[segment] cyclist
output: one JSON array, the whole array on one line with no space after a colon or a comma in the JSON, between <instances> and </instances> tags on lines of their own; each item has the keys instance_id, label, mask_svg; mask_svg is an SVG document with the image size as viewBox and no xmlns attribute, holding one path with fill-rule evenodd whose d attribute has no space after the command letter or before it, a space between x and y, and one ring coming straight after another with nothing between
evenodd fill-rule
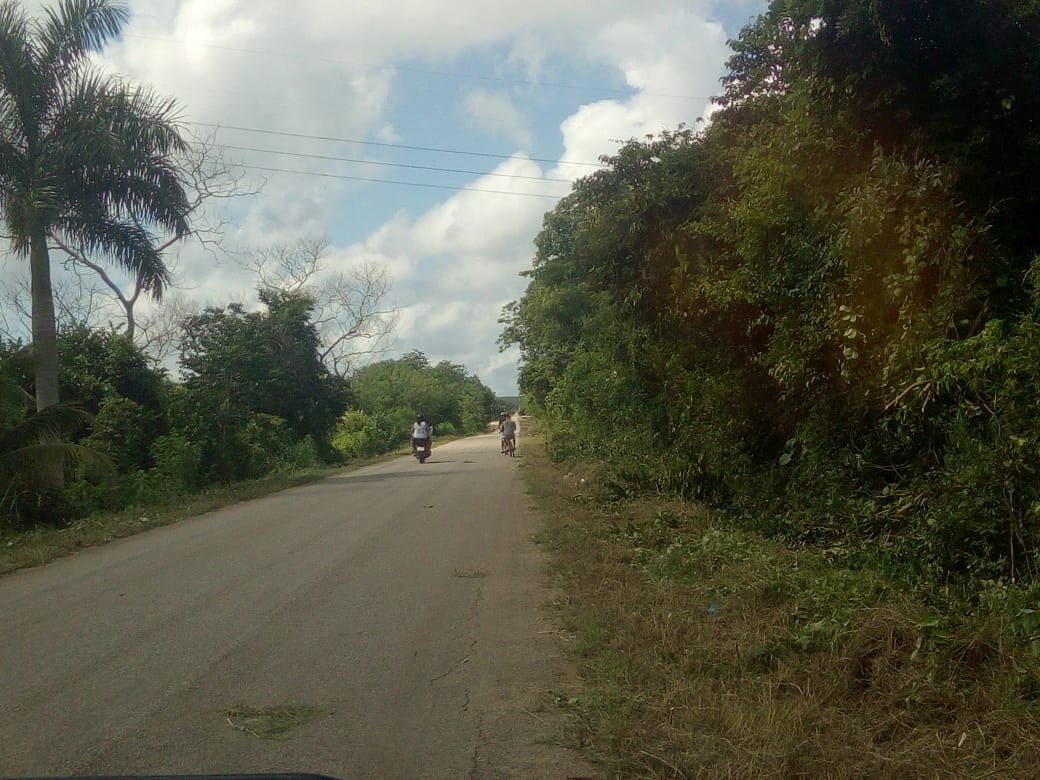
<instances>
[{"instance_id":1,"label":"cyclist","mask_svg":"<svg viewBox=\"0 0 1040 780\"><path fill-rule=\"evenodd\" d=\"M516 423L509 415L503 415L500 424L502 453L507 453L511 454L515 451L516 431Z\"/></svg>"}]
</instances>

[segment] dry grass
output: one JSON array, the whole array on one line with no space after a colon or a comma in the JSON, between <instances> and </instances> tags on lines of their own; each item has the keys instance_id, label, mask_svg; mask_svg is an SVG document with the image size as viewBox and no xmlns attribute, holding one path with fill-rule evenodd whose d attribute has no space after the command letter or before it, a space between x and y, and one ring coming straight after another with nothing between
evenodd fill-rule
<instances>
[{"instance_id":1,"label":"dry grass","mask_svg":"<svg viewBox=\"0 0 1040 780\"><path fill-rule=\"evenodd\" d=\"M585 688L562 697L583 724L575 742L603 764L605 778L1036 778L1040 772L1040 720L1037 709L1014 693L1023 670L984 626L936 637L927 612L870 573L836 569L817 553L789 551L768 541L717 526L708 511L659 498L616 503L596 502L594 474L549 465L529 436L523 473L550 520L542 541L552 550L562 594L561 618L572 633Z\"/></svg>"}]
</instances>

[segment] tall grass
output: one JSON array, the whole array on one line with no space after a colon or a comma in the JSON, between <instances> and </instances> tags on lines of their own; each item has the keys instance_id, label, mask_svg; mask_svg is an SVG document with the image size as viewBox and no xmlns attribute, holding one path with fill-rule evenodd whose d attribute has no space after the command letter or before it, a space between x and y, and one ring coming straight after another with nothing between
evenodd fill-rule
<instances>
[{"instance_id":1,"label":"tall grass","mask_svg":"<svg viewBox=\"0 0 1040 780\"><path fill-rule=\"evenodd\" d=\"M548 518L542 541L553 554L554 572L563 593L560 618L572 633L583 686L562 698L582 726L575 738L611 778L749 778L772 777L843 778L1035 778L1040 766L1040 710L1037 706L1036 658L1021 645L1008 643L994 618L947 615L919 602L871 570L843 568L824 551L789 548L727 526L698 505L657 496L617 498L616 490L601 491L595 471L575 464L551 464L528 431L523 472Z\"/></svg>"}]
</instances>

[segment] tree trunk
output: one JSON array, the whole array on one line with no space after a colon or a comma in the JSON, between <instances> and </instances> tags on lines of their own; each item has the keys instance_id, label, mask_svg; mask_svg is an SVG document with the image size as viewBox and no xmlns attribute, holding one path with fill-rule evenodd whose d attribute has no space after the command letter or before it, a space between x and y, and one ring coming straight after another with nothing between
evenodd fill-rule
<instances>
[{"instance_id":1,"label":"tree trunk","mask_svg":"<svg viewBox=\"0 0 1040 780\"><path fill-rule=\"evenodd\" d=\"M125 336L133 344L136 333L136 325L134 311L134 304L136 301L136 296L131 300L122 300L126 316L126 323Z\"/></svg>"},{"instance_id":2,"label":"tree trunk","mask_svg":"<svg viewBox=\"0 0 1040 780\"><path fill-rule=\"evenodd\" d=\"M30 243L31 291L32 305L32 330L36 401L38 411L59 403L57 332L52 291L48 248L45 234L32 235ZM49 491L59 491L64 485L64 464L60 461L44 468L41 478L42 486ZM41 437L41 444L53 439Z\"/></svg>"},{"instance_id":3,"label":"tree trunk","mask_svg":"<svg viewBox=\"0 0 1040 780\"><path fill-rule=\"evenodd\" d=\"M48 248L45 233L31 236L30 247L32 329L36 400L38 411L59 403L57 332L54 309Z\"/></svg>"}]
</instances>

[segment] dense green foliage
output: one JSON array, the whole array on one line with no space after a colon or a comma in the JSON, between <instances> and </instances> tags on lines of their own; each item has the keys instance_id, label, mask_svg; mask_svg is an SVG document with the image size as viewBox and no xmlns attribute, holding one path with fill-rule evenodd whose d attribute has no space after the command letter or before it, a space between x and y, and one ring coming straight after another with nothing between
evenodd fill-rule
<instances>
[{"instance_id":1,"label":"dense green foliage","mask_svg":"<svg viewBox=\"0 0 1040 780\"><path fill-rule=\"evenodd\" d=\"M121 334L76 328L60 335L62 394L70 401L34 415L31 407L33 379L28 351L15 343L4 347L1 366L6 390L0 410L0 461L15 454L24 462L26 452L50 453L51 469L66 473L65 487L57 491L0 468L0 490L9 519L18 524L65 520L97 510L112 510L216 484L263 476L277 470L342 460L329 441L350 399L346 381L330 375L319 358L317 337L310 319L310 301L300 296L265 294L266 312L246 312L239 305L207 310L182 322L182 363L186 375L179 385L151 367L142 352ZM59 438L76 446L58 444Z\"/></svg>"},{"instance_id":2,"label":"dense green foliage","mask_svg":"<svg viewBox=\"0 0 1040 780\"><path fill-rule=\"evenodd\" d=\"M247 312L236 303L221 309L210 309L185 321L181 343L181 362L186 380L170 404L174 423L199 447L200 469L214 481L230 481L263 474L283 459L286 451L305 440L326 458L332 459L328 441L339 416L348 408L349 396L346 382L330 373L320 360L318 333L311 319L312 301L303 295L262 291L260 296L267 312Z\"/></svg>"},{"instance_id":3,"label":"dense green foliage","mask_svg":"<svg viewBox=\"0 0 1040 780\"><path fill-rule=\"evenodd\" d=\"M444 361L432 366L422 352L411 352L398 359L382 361L359 370L352 379L351 386L357 400L357 410L346 416L335 440L337 447L350 455L370 455L388 451L407 442L411 434L412 423L417 414L424 414L434 427L436 437L485 431L487 422L496 418L500 410L494 393L475 376L470 375L464 367Z\"/></svg>"},{"instance_id":4,"label":"dense green foliage","mask_svg":"<svg viewBox=\"0 0 1040 780\"><path fill-rule=\"evenodd\" d=\"M57 404L36 412L33 396L24 390L22 380L32 372L32 361L28 349L17 343L0 344L0 528L4 518L33 522L46 517L59 497L54 493L48 476L78 462L92 460L89 450L68 444L67 440L82 428L88 417L77 405Z\"/></svg>"},{"instance_id":5,"label":"dense green foliage","mask_svg":"<svg viewBox=\"0 0 1040 780\"><path fill-rule=\"evenodd\" d=\"M0 344L0 526L22 527L165 500L216 485L394 451L407 443L415 414L422 413L434 422L437 437L482 432L500 409L493 392L462 367L444 361L434 366L418 351L361 369L351 383L331 373L321 360L321 342L312 319L312 301L303 294L261 291L264 310L248 311L240 304L208 309L181 322L180 383L151 367L142 352L121 334L74 328L60 335L62 393L69 401L36 413L33 404L33 375L30 351L20 343ZM57 490L40 479L41 473L65 473L65 486Z\"/></svg>"},{"instance_id":6,"label":"dense green foliage","mask_svg":"<svg viewBox=\"0 0 1040 780\"><path fill-rule=\"evenodd\" d=\"M964 583L972 593L998 582L1033 582L1040 562L1040 495L1038 491L1040 351L1036 277L1040 99L1040 3L996 0L902 3L867 0L778 0L735 41L719 109L706 131L679 130L623 146L604 169L582 180L544 220L526 294L504 310L502 342L522 348L521 389L546 409L558 457L608 455L616 491L667 490L710 501L759 528L799 543L816 543L853 561L869 555L915 583Z\"/></svg>"}]
</instances>

